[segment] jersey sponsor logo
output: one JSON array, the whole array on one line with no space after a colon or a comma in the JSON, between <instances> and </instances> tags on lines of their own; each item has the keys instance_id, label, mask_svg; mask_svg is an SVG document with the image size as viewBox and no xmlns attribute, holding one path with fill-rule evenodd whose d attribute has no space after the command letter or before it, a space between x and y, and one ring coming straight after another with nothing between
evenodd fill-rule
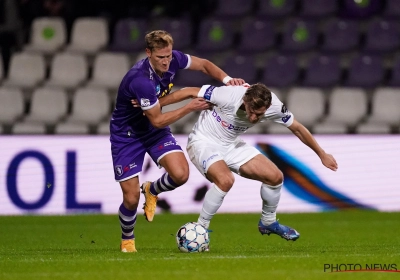
<instances>
[{"instance_id":1,"label":"jersey sponsor logo","mask_svg":"<svg viewBox=\"0 0 400 280\"><path fill-rule=\"evenodd\" d=\"M243 132L247 130L249 127L240 126L236 126L225 121L221 119L221 118L215 110L215 108L212 113L212 115L216 121L222 125L222 127L226 128L226 129L235 131L239 131Z\"/></svg>"},{"instance_id":2,"label":"jersey sponsor logo","mask_svg":"<svg viewBox=\"0 0 400 280\"><path fill-rule=\"evenodd\" d=\"M140 102L142 107L145 107L150 106L150 100L149 99L141 98Z\"/></svg>"},{"instance_id":3,"label":"jersey sponsor logo","mask_svg":"<svg viewBox=\"0 0 400 280\"><path fill-rule=\"evenodd\" d=\"M206 90L204 94L204 99L209 100L211 99L211 96L213 91L215 87L216 86L209 86Z\"/></svg>"},{"instance_id":4,"label":"jersey sponsor logo","mask_svg":"<svg viewBox=\"0 0 400 280\"><path fill-rule=\"evenodd\" d=\"M291 115L287 115L287 116L282 117L282 120L285 124L291 117Z\"/></svg>"},{"instance_id":5,"label":"jersey sponsor logo","mask_svg":"<svg viewBox=\"0 0 400 280\"><path fill-rule=\"evenodd\" d=\"M168 88L163 91L161 95L158 96L158 98L161 98L169 94L174 84L172 83L171 82L168 86Z\"/></svg>"},{"instance_id":6,"label":"jersey sponsor logo","mask_svg":"<svg viewBox=\"0 0 400 280\"><path fill-rule=\"evenodd\" d=\"M122 165L116 165L115 167L115 171L117 175L117 176L121 176L122 175L124 171L123 170Z\"/></svg>"}]
</instances>

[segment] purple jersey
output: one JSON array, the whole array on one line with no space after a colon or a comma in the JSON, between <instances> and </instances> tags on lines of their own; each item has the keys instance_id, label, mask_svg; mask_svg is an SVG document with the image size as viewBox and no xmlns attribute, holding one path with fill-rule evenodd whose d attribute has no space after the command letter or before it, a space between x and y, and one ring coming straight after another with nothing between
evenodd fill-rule
<instances>
[{"instance_id":1,"label":"purple jersey","mask_svg":"<svg viewBox=\"0 0 400 280\"><path fill-rule=\"evenodd\" d=\"M141 137L150 133L155 132L156 128L154 128L147 117L143 115L143 110L149 110L157 104L159 98L169 94L173 84L173 80L178 69L183 69L189 67L190 63L190 57L180 51L172 50L172 59L167 73L166 71L161 79L151 67L148 57L136 63L127 73L121 82L116 100L116 105L111 118L110 129L112 140L122 139L119 136L123 138L136 136ZM142 108L138 107L134 108L131 103L131 99L137 99ZM167 127L163 129L170 130Z\"/></svg>"}]
</instances>

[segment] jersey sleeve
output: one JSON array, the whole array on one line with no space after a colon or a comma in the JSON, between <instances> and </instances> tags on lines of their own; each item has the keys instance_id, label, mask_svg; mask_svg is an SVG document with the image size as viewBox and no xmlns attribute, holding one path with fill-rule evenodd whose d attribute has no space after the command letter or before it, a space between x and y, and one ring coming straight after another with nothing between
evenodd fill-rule
<instances>
[{"instance_id":1,"label":"jersey sleeve","mask_svg":"<svg viewBox=\"0 0 400 280\"><path fill-rule=\"evenodd\" d=\"M135 95L131 97L137 99L143 111L144 110L148 110L154 107L159 102L156 94L156 90L154 84L149 80L137 78L137 79L132 80L130 83L130 92L135 93L133 94Z\"/></svg>"},{"instance_id":2,"label":"jersey sleeve","mask_svg":"<svg viewBox=\"0 0 400 280\"><path fill-rule=\"evenodd\" d=\"M209 85L203 85L198 93L198 97L200 97L219 107L223 107L229 103L232 93L231 95L231 90L226 86L217 87Z\"/></svg>"},{"instance_id":3,"label":"jersey sleeve","mask_svg":"<svg viewBox=\"0 0 400 280\"><path fill-rule=\"evenodd\" d=\"M292 112L291 113L273 92L272 95L272 100L271 105L267 110L265 114L265 118L288 127L292 124L294 120L294 116Z\"/></svg>"},{"instance_id":4,"label":"jersey sleeve","mask_svg":"<svg viewBox=\"0 0 400 280\"><path fill-rule=\"evenodd\" d=\"M190 56L180 51L174 50L173 51L173 56L176 61L177 64L179 69L186 69L190 66L191 62Z\"/></svg>"}]
</instances>

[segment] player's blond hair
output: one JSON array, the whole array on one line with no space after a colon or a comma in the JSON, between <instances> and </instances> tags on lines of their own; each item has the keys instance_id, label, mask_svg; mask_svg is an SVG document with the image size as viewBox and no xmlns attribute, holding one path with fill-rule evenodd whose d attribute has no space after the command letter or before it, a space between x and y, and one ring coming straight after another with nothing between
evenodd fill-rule
<instances>
[{"instance_id":1,"label":"player's blond hair","mask_svg":"<svg viewBox=\"0 0 400 280\"><path fill-rule=\"evenodd\" d=\"M155 49L159 49L173 45L173 39L171 35L171 34L166 31L162 30L155 30L150 32L145 35L146 48L148 48L151 52Z\"/></svg>"},{"instance_id":2,"label":"player's blond hair","mask_svg":"<svg viewBox=\"0 0 400 280\"><path fill-rule=\"evenodd\" d=\"M254 109L259 109L263 107L264 107L268 108L271 104L272 96L271 97L271 92L264 84L260 83L256 83L256 84L251 85L247 90L243 98L243 100L247 103Z\"/></svg>"}]
</instances>

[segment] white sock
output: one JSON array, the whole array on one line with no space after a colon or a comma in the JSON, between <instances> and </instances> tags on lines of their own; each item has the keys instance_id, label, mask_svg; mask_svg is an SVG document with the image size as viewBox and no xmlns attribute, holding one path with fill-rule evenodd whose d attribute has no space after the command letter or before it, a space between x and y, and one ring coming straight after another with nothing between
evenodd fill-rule
<instances>
[{"instance_id":1,"label":"white sock","mask_svg":"<svg viewBox=\"0 0 400 280\"><path fill-rule=\"evenodd\" d=\"M266 184L262 184L260 192L262 200L263 200L261 220L262 224L266 226L271 224L276 221L276 210L279 203L281 192L281 188L283 184L282 183L276 186L271 186Z\"/></svg>"},{"instance_id":2,"label":"white sock","mask_svg":"<svg viewBox=\"0 0 400 280\"><path fill-rule=\"evenodd\" d=\"M214 215L218 210L222 204L225 196L228 193L223 191L214 184L213 185L207 192L205 196L202 209L200 215L198 219L198 222L206 228L208 228L211 220Z\"/></svg>"}]
</instances>

